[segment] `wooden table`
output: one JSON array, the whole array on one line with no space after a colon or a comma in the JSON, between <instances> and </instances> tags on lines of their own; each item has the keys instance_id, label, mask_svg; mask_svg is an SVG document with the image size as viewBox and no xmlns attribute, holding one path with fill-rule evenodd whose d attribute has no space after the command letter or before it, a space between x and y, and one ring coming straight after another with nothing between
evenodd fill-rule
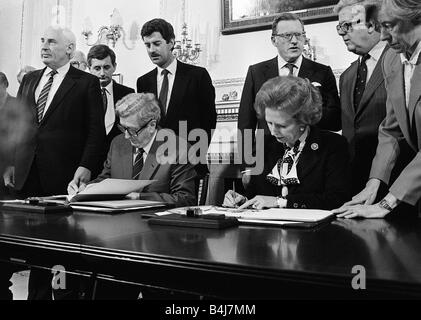
<instances>
[{"instance_id":1,"label":"wooden table","mask_svg":"<svg viewBox=\"0 0 421 320\"><path fill-rule=\"evenodd\" d=\"M241 226L223 230L217 230L149 225L139 211L113 215L81 212L65 215L49 215L0 211L0 256L4 261L10 257L27 261L34 261L47 267L60 264L69 270L143 284L222 298L280 299L285 298L421 298L421 219L336 220L316 229L285 229L273 227ZM354 266L363 266L366 274L366 290L356 290L352 288L353 271Z\"/></svg>"}]
</instances>

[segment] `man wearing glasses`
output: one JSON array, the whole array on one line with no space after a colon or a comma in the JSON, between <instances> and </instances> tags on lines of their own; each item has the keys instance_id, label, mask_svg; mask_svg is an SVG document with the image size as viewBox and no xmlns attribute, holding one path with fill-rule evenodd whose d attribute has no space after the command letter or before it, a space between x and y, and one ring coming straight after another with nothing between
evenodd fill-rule
<instances>
[{"instance_id":1,"label":"man wearing glasses","mask_svg":"<svg viewBox=\"0 0 421 320\"><path fill-rule=\"evenodd\" d=\"M339 82L342 114L342 134L348 139L351 157L352 183L352 191L355 195L363 189L368 178L372 161L374 157L378 141L378 128L386 114L385 102L387 94L385 88L381 65L381 60L388 49L385 42L380 40L380 26L376 18L382 1L376 0L340 0L335 8L340 20L336 28L338 33L342 38L348 50L360 56L341 75Z\"/></svg>"},{"instance_id":2,"label":"man wearing glasses","mask_svg":"<svg viewBox=\"0 0 421 320\"><path fill-rule=\"evenodd\" d=\"M421 3L417 0L383 0L379 16L379 20L381 27L381 40L387 41L391 49L384 55L382 65L387 93L386 108L386 117L379 126L378 144L375 156L373 160L369 177L366 187L349 202L334 211L339 217L352 218L360 217L371 218L383 218L391 212L402 214L407 214L409 210L401 210L401 204L411 205L413 210L419 208L421 191L421 84ZM395 182L391 181L391 170L395 167L396 159L400 154L402 141L406 142L410 147L413 153L407 165L400 172ZM389 185L389 192L382 200L376 202L381 182Z\"/></svg>"},{"instance_id":3,"label":"man wearing glasses","mask_svg":"<svg viewBox=\"0 0 421 320\"><path fill-rule=\"evenodd\" d=\"M193 165L187 161L187 151L179 147L186 144L171 131L157 126L160 120L160 106L153 93L131 93L119 101L116 106L116 112L120 119L118 127L123 134L113 139L102 173L90 183L97 183L107 178L153 180L157 180L139 193L131 193L128 198L160 201L172 204L177 207L194 205L196 201L195 190L195 181L196 173ZM174 148L166 148L164 137L169 137L174 142ZM75 190L82 191L86 185L78 188L72 185L68 192L73 194Z\"/></svg>"},{"instance_id":4,"label":"man wearing glasses","mask_svg":"<svg viewBox=\"0 0 421 320\"><path fill-rule=\"evenodd\" d=\"M76 50L73 55L73 56L70 61L70 65L80 70L85 71L86 71L87 67L87 62L85 54L81 51L80 50Z\"/></svg>"},{"instance_id":5,"label":"man wearing glasses","mask_svg":"<svg viewBox=\"0 0 421 320\"><path fill-rule=\"evenodd\" d=\"M266 136L270 137L270 133L266 123L265 119L258 119L254 107L255 96L263 84L270 79L279 76L283 76L291 74L303 78L307 78L313 85L318 87L321 93L323 100L323 116L318 125L320 128L335 131L339 131L341 127L340 103L335 78L330 67L315 62L303 57L302 54L306 38L304 27L303 23L298 16L292 13L282 13L272 22L272 31L271 42L278 52L278 56L270 60L253 65L249 67L242 93L239 110L238 127L240 135L237 141L243 141L244 133L246 129L253 130L253 149L255 144L254 133L254 129L263 129ZM247 183L249 178L246 174L243 178L243 183ZM254 165L242 163L247 167L251 167ZM247 147L251 144L246 142L243 146Z\"/></svg>"}]
</instances>

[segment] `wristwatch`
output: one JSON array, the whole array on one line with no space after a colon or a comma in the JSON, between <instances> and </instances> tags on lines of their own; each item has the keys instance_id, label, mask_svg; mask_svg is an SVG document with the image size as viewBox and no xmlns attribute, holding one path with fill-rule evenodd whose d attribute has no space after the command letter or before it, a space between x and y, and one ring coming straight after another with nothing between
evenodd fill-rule
<instances>
[{"instance_id":1,"label":"wristwatch","mask_svg":"<svg viewBox=\"0 0 421 320\"><path fill-rule=\"evenodd\" d=\"M378 204L381 208L388 210L389 212L393 210L393 209L387 201L386 199L382 199Z\"/></svg>"}]
</instances>

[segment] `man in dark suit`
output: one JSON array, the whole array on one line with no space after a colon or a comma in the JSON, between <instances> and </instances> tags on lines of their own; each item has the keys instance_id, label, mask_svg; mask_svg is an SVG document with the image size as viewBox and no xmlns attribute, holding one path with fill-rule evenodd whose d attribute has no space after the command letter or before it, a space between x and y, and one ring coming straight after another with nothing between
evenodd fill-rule
<instances>
[{"instance_id":1,"label":"man in dark suit","mask_svg":"<svg viewBox=\"0 0 421 320\"><path fill-rule=\"evenodd\" d=\"M386 114L386 93L381 66L381 61L384 54L388 49L385 42L380 41L380 26L376 19L379 3L372 0L356 0L350 1L342 0L336 5L335 9L339 16L339 23L337 27L337 32L343 39L348 51L355 53L360 57L340 75L340 93L342 116L342 133L348 140L350 149L352 177L352 191L355 195L363 189L368 179L372 161L374 157L378 141L378 128Z\"/></svg>"},{"instance_id":2,"label":"man in dark suit","mask_svg":"<svg viewBox=\"0 0 421 320\"><path fill-rule=\"evenodd\" d=\"M243 142L244 148L249 148L251 142L254 150L255 146L255 140L254 129L263 129L265 135L270 136L270 133L266 123L265 119L258 119L254 106L255 98L257 93L263 84L268 80L275 77L291 74L302 78L306 78L315 86L319 88L323 101L323 116L318 125L319 128L328 130L337 131L341 129L340 112L340 105L335 77L330 67L312 61L302 56L303 48L305 41L305 34L303 22L294 13L282 13L272 22L272 33L271 40L273 45L277 48L278 56L270 60L266 61L250 66L248 70L241 98L239 110L238 125L239 135L238 140ZM244 141L245 134L244 133L246 129L252 130L252 141ZM243 181L246 185L249 178L243 175ZM247 163L243 163L244 166L250 166L253 164ZM242 150L247 152L251 151Z\"/></svg>"},{"instance_id":3,"label":"man in dark suit","mask_svg":"<svg viewBox=\"0 0 421 320\"><path fill-rule=\"evenodd\" d=\"M72 67L69 62L75 48L75 36L70 30L57 27L48 27L41 38L41 58L46 67L25 75L19 89L17 99L31 115L30 129L28 133L16 147L13 160L13 166L9 167L4 177L6 185L13 185L18 196L24 198L30 196L43 196L57 194L66 194L69 182L77 186L91 180L91 172L97 171L104 153L105 128L103 119L104 115L98 78L85 72ZM32 269L29 281L29 299L51 299L51 272Z\"/></svg>"},{"instance_id":4,"label":"man in dark suit","mask_svg":"<svg viewBox=\"0 0 421 320\"><path fill-rule=\"evenodd\" d=\"M179 142L172 131L158 127L158 123L160 119L160 109L158 101L152 93L143 93L128 95L117 103L116 109L120 119L119 129L125 133L119 135L113 140L102 172L92 183L96 183L108 178L126 179L157 180L139 193L131 194L130 197L138 199L160 201L172 204L176 207L194 205L196 201L194 180L196 175L193 165L187 161L188 149L182 150L183 143ZM177 141L176 146L167 149L164 140L165 136L170 136L172 141ZM138 157L141 163L140 168L137 164Z\"/></svg>"},{"instance_id":5,"label":"man in dark suit","mask_svg":"<svg viewBox=\"0 0 421 320\"><path fill-rule=\"evenodd\" d=\"M24 77L19 89L17 98L32 114L31 132L25 138L16 148L14 156L14 166L10 167L5 178L5 183L13 186L20 197L53 195L66 193L68 183L73 180L76 185L91 180L91 172L96 170L100 165L103 152L105 134L101 96L98 79L94 76L74 68L69 65L70 57L75 49L75 37L70 30L52 27L48 27L41 39L41 58L46 67L28 74Z\"/></svg>"},{"instance_id":6,"label":"man in dark suit","mask_svg":"<svg viewBox=\"0 0 421 320\"><path fill-rule=\"evenodd\" d=\"M196 169L200 177L208 172L206 164L206 152L211 140L212 132L216 125L215 92L211 79L206 69L181 62L176 59L172 52L175 42L175 37L172 25L163 19L154 19L144 24L140 32L150 58L157 68L137 79L137 92L152 92L158 97L161 104L162 118L160 124L163 128L173 129L177 135L193 144L198 140L195 136L188 140L188 136L193 129L201 129L206 136L201 139L203 146L203 141L207 141L205 148L200 147L200 164Z\"/></svg>"},{"instance_id":7,"label":"man in dark suit","mask_svg":"<svg viewBox=\"0 0 421 320\"><path fill-rule=\"evenodd\" d=\"M88 64L90 73L98 77L100 82L103 100L103 104L105 115L104 121L106 133L106 151L108 151L110 144L114 137L121 133L118 127L119 120L116 116L115 111L115 106L117 102L129 93L134 93L134 89L119 84L112 79L112 75L115 73L117 65L115 52L106 45L96 45L91 48L88 54Z\"/></svg>"},{"instance_id":8,"label":"man in dark suit","mask_svg":"<svg viewBox=\"0 0 421 320\"><path fill-rule=\"evenodd\" d=\"M387 93L386 108L386 116L379 127L378 144L375 156L372 163L369 179L365 188L350 201L334 211L341 217L352 218L358 217L373 218L383 218L396 208L403 203L413 206L419 203L421 192L421 66L421 2L410 0L383 0L379 16L381 27L381 40L386 40L391 48L384 56L382 65ZM391 183L391 173L401 150L400 141L405 141L410 147L414 153L409 162L403 169L395 181ZM388 194L380 201L375 203L381 182L390 185Z\"/></svg>"}]
</instances>

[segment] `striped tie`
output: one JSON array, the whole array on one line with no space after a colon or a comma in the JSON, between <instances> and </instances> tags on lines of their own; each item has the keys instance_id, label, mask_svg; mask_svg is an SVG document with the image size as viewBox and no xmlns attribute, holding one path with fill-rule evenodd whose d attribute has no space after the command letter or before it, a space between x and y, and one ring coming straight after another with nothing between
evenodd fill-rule
<instances>
[{"instance_id":1,"label":"striped tie","mask_svg":"<svg viewBox=\"0 0 421 320\"><path fill-rule=\"evenodd\" d=\"M44 111L50 90L53 82L53 78L56 73L57 75L57 71L53 70L49 73L49 78L47 82L44 86L40 94L36 104L37 112L37 117L38 123L40 123L43 117Z\"/></svg>"},{"instance_id":2,"label":"striped tie","mask_svg":"<svg viewBox=\"0 0 421 320\"><path fill-rule=\"evenodd\" d=\"M133 180L137 180L138 179L144 164L143 157L144 150L143 148L139 148L133 166L132 178Z\"/></svg>"}]
</instances>

